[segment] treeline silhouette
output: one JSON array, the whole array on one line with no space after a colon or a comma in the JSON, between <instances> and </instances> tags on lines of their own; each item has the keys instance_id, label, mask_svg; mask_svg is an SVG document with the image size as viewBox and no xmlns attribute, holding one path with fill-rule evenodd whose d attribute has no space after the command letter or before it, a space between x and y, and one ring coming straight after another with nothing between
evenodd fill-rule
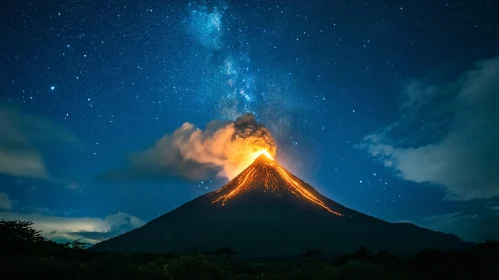
<instances>
[{"instance_id":1,"label":"treeline silhouette","mask_svg":"<svg viewBox=\"0 0 499 280\"><path fill-rule=\"evenodd\" d=\"M292 280L305 279L325 280L330 279L354 279L358 280L369 279L484 279L499 280L499 243L491 240L477 245L474 249L467 251L441 251L431 250L423 251L412 257L399 257L384 251L373 252L364 246L355 252L332 260L324 257L319 249L311 248L293 260L267 262L237 262L230 259L238 253L226 246L213 252L200 253L178 256L141 254L129 255L94 252L87 249L88 244L78 241L62 244L47 240L36 230L32 228L32 223L23 221L8 221L0 220L0 279L7 279L158 279L181 280L224 279L288 279Z\"/></svg>"}]
</instances>

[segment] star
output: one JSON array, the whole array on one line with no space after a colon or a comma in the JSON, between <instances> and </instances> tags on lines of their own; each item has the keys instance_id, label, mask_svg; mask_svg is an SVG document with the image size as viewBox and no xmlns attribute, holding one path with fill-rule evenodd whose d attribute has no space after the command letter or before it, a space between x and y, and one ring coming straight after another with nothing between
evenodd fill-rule
<instances>
[{"instance_id":1,"label":"star","mask_svg":"<svg viewBox=\"0 0 499 280\"><path fill-rule=\"evenodd\" d=\"M76 1L53 1L47 16L40 16L37 11L44 11L43 1L31 1L29 6L10 1L2 19L7 28L0 28L0 36L6 44L0 53L0 59L7 72L0 72L2 96L0 111L9 105L54 123L46 135L33 135L23 127L13 130L9 124L3 128L16 133L11 138L30 142L31 151L47 173L71 179L96 177L114 168L113 162L128 161L128 154L152 147L166 135L170 135L188 121L199 133L213 120L225 122L250 111L272 133L278 144L277 157L305 179L314 180L334 197L354 198L344 205L355 209L358 205L380 218L403 219L459 212L447 203L425 205L424 211L403 205L387 217L383 205L394 206L378 196L381 186L383 194L396 199L424 197L436 202L452 188L435 185L436 192L427 191L432 187L397 188L401 184L417 185L437 170L404 170L426 166L411 164L409 156L432 152L434 149L419 149L424 142L433 147L440 145L429 131L443 123L450 132L461 108L467 104L451 105L463 80L449 77L449 86L427 84L425 77L437 68L444 74L450 69L457 77L466 66L483 59L492 65L499 65L498 21L487 10L493 11L492 5L474 5L472 0L463 0L463 6L442 3L446 13L411 18L410 25L403 15L409 11L414 15L423 12L415 1L380 9L371 4L376 13L364 13L363 5L344 5L337 1L318 3L312 14L308 9L282 1L279 6L268 1L241 4L237 1L192 1L184 3L157 5L128 0L126 5L114 5L112 0L88 1L88 9L82 9ZM116 192L104 180L95 182L76 200L51 180L42 179L36 195L17 191L9 194L16 203L13 212L33 205L57 209L60 205L37 205L54 198L45 192L54 186L56 192L83 216L92 214L104 218L112 207L97 207L89 212L88 201L94 201L90 195L99 192L99 204L111 201ZM120 210L147 220L193 198L190 188L178 188L179 195L166 195L161 191L143 207L129 204ZM155 193L154 187L180 183L166 175L163 182L146 180L137 184L151 186L142 188L130 187L124 195L127 199ZM192 185L199 192L214 191L224 184L204 178ZM12 178L0 174L0 193L10 193ZM0 147L6 134L0 124ZM453 52L440 52L447 45L453 45ZM355 24L355 18L363 18L367 24ZM434 101L448 104L442 111ZM45 134L45 130L37 125L34 132ZM493 82L497 73L492 71L488 81ZM53 137L57 144L41 141ZM490 114L477 106L476 113ZM396 42L386 39L398 33ZM466 82L474 77L463 72ZM128 25L124 20L133 18L134 24ZM470 8L470 13L463 13L463 7ZM476 71L488 63L468 70ZM445 65L452 60L456 67ZM456 24L439 25L442 21ZM378 30L391 30L380 35ZM112 6L111 12L102 7ZM438 25L440 29L425 28Z\"/></svg>"}]
</instances>

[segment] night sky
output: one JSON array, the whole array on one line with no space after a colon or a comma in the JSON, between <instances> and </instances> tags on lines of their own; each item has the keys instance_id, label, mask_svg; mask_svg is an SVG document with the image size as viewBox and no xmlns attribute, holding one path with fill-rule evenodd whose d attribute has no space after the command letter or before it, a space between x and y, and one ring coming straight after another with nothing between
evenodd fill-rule
<instances>
[{"instance_id":1,"label":"night sky","mask_svg":"<svg viewBox=\"0 0 499 280\"><path fill-rule=\"evenodd\" d=\"M139 226L197 197L223 186L228 180L211 172L199 180L166 173L161 176L106 176L113 172L129 168L129 155L149 149L157 141L188 122L203 130L211 120L230 122L249 111L271 132L277 144L276 158L279 163L328 197L350 208L392 222L409 222L435 230L453 233L466 240L499 239L499 17L499 1L421 1L214 1L198 2L176 1L23 1L1 0L0 9L0 218L30 220L49 238L59 241L82 238L89 242L97 242Z\"/></svg>"}]
</instances>

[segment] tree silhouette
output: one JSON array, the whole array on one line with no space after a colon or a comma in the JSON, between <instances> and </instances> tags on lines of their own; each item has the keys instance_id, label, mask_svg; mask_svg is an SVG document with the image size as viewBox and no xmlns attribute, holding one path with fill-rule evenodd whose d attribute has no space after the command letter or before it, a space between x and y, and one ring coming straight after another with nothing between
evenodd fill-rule
<instances>
[{"instance_id":1,"label":"tree silhouette","mask_svg":"<svg viewBox=\"0 0 499 280\"><path fill-rule=\"evenodd\" d=\"M32 227L33 223L29 221L10 221L0 220L0 238L2 242L6 241L10 242L34 243L41 242L45 241L45 238L41 236L41 231L36 230Z\"/></svg>"},{"instance_id":2,"label":"tree silhouette","mask_svg":"<svg viewBox=\"0 0 499 280\"><path fill-rule=\"evenodd\" d=\"M73 240L75 241L65 243L64 246L65 248L69 248L77 250L82 250L87 248L88 244L89 243L82 242L79 240Z\"/></svg>"},{"instance_id":3,"label":"tree silhouette","mask_svg":"<svg viewBox=\"0 0 499 280\"><path fill-rule=\"evenodd\" d=\"M33 223L29 221L10 221L0 220L0 255L5 255L20 254L35 251L38 247L39 244L45 243L46 239L41 236L41 231L36 230L32 227Z\"/></svg>"},{"instance_id":4,"label":"tree silhouette","mask_svg":"<svg viewBox=\"0 0 499 280\"><path fill-rule=\"evenodd\" d=\"M372 260L374 256L373 255L372 251L367 248L367 247L363 245L364 246L360 246L359 249L352 254L353 257L360 260Z\"/></svg>"},{"instance_id":5,"label":"tree silhouette","mask_svg":"<svg viewBox=\"0 0 499 280\"><path fill-rule=\"evenodd\" d=\"M322 255L323 252L321 250L317 249L311 249L307 250L299 256L303 258L307 258L316 257Z\"/></svg>"},{"instance_id":6,"label":"tree silhouette","mask_svg":"<svg viewBox=\"0 0 499 280\"><path fill-rule=\"evenodd\" d=\"M237 253L231 248L229 247L221 247L219 248L213 252L212 252L207 255L221 256L227 259L231 257Z\"/></svg>"}]
</instances>

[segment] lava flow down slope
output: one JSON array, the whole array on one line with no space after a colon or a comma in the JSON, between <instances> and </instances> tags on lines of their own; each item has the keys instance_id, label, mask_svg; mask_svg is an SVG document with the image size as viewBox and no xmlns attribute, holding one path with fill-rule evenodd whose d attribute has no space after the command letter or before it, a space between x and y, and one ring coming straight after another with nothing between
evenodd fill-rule
<instances>
[{"instance_id":1,"label":"lava flow down slope","mask_svg":"<svg viewBox=\"0 0 499 280\"><path fill-rule=\"evenodd\" d=\"M361 213L345 207L323 196L311 186L286 170L267 154L263 153L246 169L220 189L197 198L183 205L137 229L95 245L91 250L130 253L142 252L147 253L178 254L194 252L209 253L223 247L230 247L236 254L233 258L248 259L281 259L297 257L309 250L319 250L326 256L332 257L355 251L362 245L372 250L384 250L396 254L412 254L424 249L463 249L469 246L454 235L436 232L407 223L390 223Z\"/></svg>"}]
</instances>

